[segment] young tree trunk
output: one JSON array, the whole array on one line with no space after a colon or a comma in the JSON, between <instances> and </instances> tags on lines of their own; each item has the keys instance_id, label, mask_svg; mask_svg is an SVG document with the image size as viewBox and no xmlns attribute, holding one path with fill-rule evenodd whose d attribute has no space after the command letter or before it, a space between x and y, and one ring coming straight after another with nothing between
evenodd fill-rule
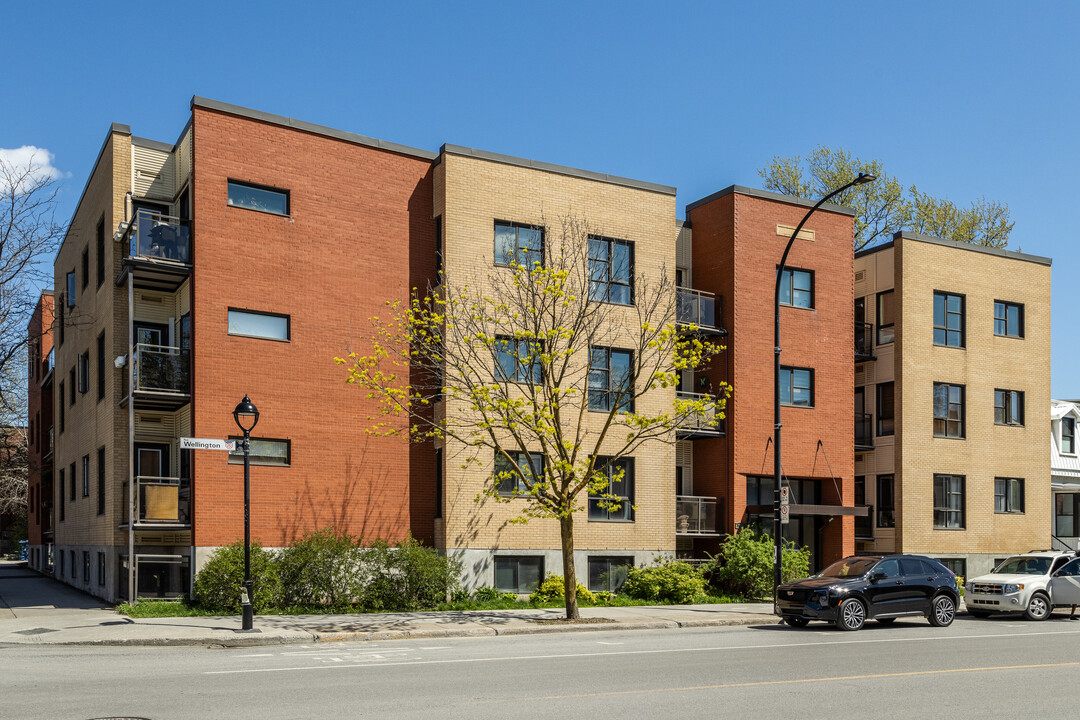
<instances>
[{"instance_id":1,"label":"young tree trunk","mask_svg":"<svg viewBox=\"0 0 1080 720\"><path fill-rule=\"evenodd\" d=\"M560 518L561 539L562 543L563 573L564 580L566 616L567 620L575 620L580 618L576 594L576 575L574 559L573 515Z\"/></svg>"}]
</instances>

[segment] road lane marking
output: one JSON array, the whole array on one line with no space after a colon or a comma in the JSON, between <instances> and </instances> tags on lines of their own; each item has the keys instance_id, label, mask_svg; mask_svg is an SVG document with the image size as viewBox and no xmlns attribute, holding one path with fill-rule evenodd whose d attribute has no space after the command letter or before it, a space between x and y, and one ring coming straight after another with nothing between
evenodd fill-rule
<instances>
[{"instance_id":1,"label":"road lane marking","mask_svg":"<svg viewBox=\"0 0 1080 720\"><path fill-rule=\"evenodd\" d=\"M266 653L262 654L253 654L241 655L237 657L244 658L255 658L268 657L272 657L275 655L272 653Z\"/></svg>"}]
</instances>

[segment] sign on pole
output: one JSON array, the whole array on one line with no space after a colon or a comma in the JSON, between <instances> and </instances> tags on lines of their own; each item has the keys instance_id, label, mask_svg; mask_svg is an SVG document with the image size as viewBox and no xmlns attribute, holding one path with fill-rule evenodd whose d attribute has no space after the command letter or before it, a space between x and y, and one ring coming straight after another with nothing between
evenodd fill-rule
<instances>
[{"instance_id":1,"label":"sign on pole","mask_svg":"<svg viewBox=\"0 0 1080 720\"><path fill-rule=\"evenodd\" d=\"M790 514L789 505L783 504L780 509L781 524L789 524L790 517L789 512Z\"/></svg>"},{"instance_id":2,"label":"sign on pole","mask_svg":"<svg viewBox=\"0 0 1080 720\"><path fill-rule=\"evenodd\" d=\"M188 449L197 450L201 449L208 450L222 450L232 452L236 451L236 441L215 439L204 439L180 437L180 449Z\"/></svg>"},{"instance_id":3,"label":"sign on pole","mask_svg":"<svg viewBox=\"0 0 1080 720\"><path fill-rule=\"evenodd\" d=\"M782 486L780 490L780 502L782 507L787 506L789 503L790 487L786 486Z\"/></svg>"}]
</instances>

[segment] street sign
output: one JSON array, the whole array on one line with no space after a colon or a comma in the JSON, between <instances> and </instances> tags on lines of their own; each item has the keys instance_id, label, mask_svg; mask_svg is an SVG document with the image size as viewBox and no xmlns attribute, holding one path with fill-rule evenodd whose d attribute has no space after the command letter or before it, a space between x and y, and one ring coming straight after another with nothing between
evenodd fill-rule
<instances>
[{"instance_id":1,"label":"street sign","mask_svg":"<svg viewBox=\"0 0 1080 720\"><path fill-rule=\"evenodd\" d=\"M180 437L180 449L191 449L196 450L200 449L211 450L222 450L232 452L236 451L236 441L213 439L204 439Z\"/></svg>"},{"instance_id":2,"label":"street sign","mask_svg":"<svg viewBox=\"0 0 1080 720\"><path fill-rule=\"evenodd\" d=\"M790 517L789 512L790 514L789 505L783 504L780 509L781 524L789 524Z\"/></svg>"},{"instance_id":3,"label":"street sign","mask_svg":"<svg viewBox=\"0 0 1080 720\"><path fill-rule=\"evenodd\" d=\"M786 486L782 486L780 490L780 499L781 507L787 506L789 503L790 487Z\"/></svg>"}]
</instances>

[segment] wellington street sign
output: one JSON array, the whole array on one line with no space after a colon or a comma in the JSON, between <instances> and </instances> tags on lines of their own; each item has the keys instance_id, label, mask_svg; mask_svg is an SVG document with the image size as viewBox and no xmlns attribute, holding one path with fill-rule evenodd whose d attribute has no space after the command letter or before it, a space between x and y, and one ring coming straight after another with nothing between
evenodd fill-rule
<instances>
[{"instance_id":1,"label":"wellington street sign","mask_svg":"<svg viewBox=\"0 0 1080 720\"><path fill-rule=\"evenodd\" d=\"M204 439L180 437L180 449L205 450L222 450L232 452L236 451L236 441L215 439Z\"/></svg>"}]
</instances>

